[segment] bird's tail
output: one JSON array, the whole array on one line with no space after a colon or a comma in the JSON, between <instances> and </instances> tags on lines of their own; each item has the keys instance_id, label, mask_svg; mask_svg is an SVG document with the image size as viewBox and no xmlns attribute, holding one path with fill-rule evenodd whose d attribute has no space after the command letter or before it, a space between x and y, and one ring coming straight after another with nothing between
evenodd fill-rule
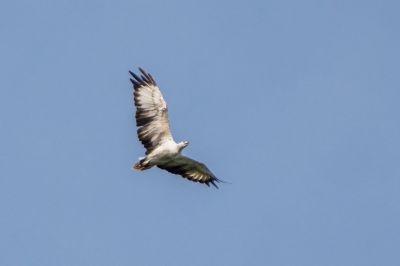
<instances>
[{"instance_id":1,"label":"bird's tail","mask_svg":"<svg viewBox=\"0 0 400 266\"><path fill-rule=\"evenodd\" d=\"M145 162L145 158L144 158L140 160L133 165L133 168L137 170L141 170L139 171L145 170L151 168L151 164L150 166L149 164Z\"/></svg>"}]
</instances>

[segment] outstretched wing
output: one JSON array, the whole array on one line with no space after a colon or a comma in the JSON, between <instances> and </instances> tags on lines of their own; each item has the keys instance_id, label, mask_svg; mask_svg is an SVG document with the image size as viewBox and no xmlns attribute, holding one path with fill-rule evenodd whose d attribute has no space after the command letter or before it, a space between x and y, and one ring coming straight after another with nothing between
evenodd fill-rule
<instances>
[{"instance_id":1,"label":"outstretched wing","mask_svg":"<svg viewBox=\"0 0 400 266\"><path fill-rule=\"evenodd\" d=\"M166 141L173 140L172 135L170 131L168 117L167 105L153 77L141 68L139 68L141 73L140 77L129 70L129 73L134 77L130 79L134 88L134 100L136 108L136 124L138 128L137 132L139 140L140 140L146 149L146 155L148 154L158 146Z\"/></svg>"},{"instance_id":2,"label":"outstretched wing","mask_svg":"<svg viewBox=\"0 0 400 266\"><path fill-rule=\"evenodd\" d=\"M182 155L180 155L165 163L157 165L158 167L174 174L178 174L191 181L203 183L209 186L210 183L217 188L216 182L221 182L207 167L206 165L197 161Z\"/></svg>"}]
</instances>

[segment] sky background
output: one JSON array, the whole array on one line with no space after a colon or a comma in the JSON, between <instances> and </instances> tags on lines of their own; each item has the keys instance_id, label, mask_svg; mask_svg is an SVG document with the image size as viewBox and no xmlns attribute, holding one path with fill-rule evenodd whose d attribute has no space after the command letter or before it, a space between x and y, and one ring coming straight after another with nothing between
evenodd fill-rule
<instances>
[{"instance_id":1,"label":"sky background","mask_svg":"<svg viewBox=\"0 0 400 266\"><path fill-rule=\"evenodd\" d=\"M400 265L400 78L399 73L400 51L400 5L398 1L134 1L1 1L0 10L0 266L32 265L44 266L123 265L274 265L335 266ZM219 178L232 184L220 184L220 190L190 182L156 168L140 173L130 167L145 152L137 139L128 70L136 70L140 65L155 77L168 103L172 130L176 141L190 140L185 154L206 163Z\"/></svg>"}]
</instances>

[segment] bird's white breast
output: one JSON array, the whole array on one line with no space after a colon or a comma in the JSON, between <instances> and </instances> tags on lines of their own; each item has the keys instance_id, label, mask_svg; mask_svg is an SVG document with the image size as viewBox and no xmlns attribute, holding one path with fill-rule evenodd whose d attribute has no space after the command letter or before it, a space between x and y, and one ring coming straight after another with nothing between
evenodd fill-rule
<instances>
[{"instance_id":1,"label":"bird's white breast","mask_svg":"<svg viewBox=\"0 0 400 266\"><path fill-rule=\"evenodd\" d=\"M168 161L174 157L179 154L179 149L177 144L173 141L166 141L149 154L148 156L151 162L154 164L162 163L163 162Z\"/></svg>"}]
</instances>

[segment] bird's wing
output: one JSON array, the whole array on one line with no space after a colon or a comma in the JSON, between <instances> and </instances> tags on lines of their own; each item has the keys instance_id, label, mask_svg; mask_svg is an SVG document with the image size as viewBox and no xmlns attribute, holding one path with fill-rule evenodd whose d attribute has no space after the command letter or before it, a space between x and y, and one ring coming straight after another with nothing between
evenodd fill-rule
<instances>
[{"instance_id":1,"label":"bird's wing","mask_svg":"<svg viewBox=\"0 0 400 266\"><path fill-rule=\"evenodd\" d=\"M139 68L141 75L139 76L130 71L128 72L134 77L130 79L134 88L134 101L136 108L136 124L138 128L137 132L139 140L140 140L146 149L146 155L148 154L158 146L167 141L173 140L173 139L169 126L167 105L153 77L141 68Z\"/></svg>"},{"instance_id":2,"label":"bird's wing","mask_svg":"<svg viewBox=\"0 0 400 266\"><path fill-rule=\"evenodd\" d=\"M203 183L209 186L210 183L217 188L216 182L221 182L207 167L206 165L202 163L182 155L178 155L178 156L165 163L157 165L158 167L174 174L178 174L191 181Z\"/></svg>"}]
</instances>

